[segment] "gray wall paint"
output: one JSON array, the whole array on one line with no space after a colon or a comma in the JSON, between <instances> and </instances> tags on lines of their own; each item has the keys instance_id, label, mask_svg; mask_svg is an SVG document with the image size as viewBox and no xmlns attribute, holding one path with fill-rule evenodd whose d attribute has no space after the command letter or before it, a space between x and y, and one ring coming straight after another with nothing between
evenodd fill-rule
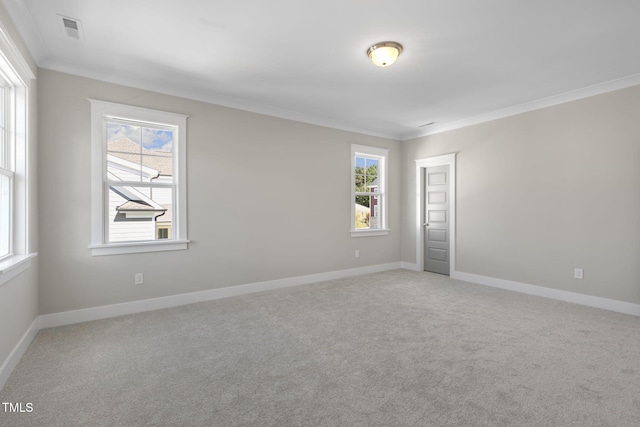
<instances>
[{"instance_id":1,"label":"gray wall paint","mask_svg":"<svg viewBox=\"0 0 640 427\"><path fill-rule=\"evenodd\" d=\"M0 365L3 363L38 315L38 259L32 262L32 266L16 277L0 286ZM29 94L30 109L29 114L29 149L30 161L29 165L30 181L29 209L30 243L32 251L38 251L38 231L37 224L38 220L37 179L37 119L36 115L37 107L37 89L34 85ZM20 51L33 72L37 75L37 68L33 60L23 44L3 5L0 3L0 21L7 31L9 36Z\"/></svg>"},{"instance_id":2,"label":"gray wall paint","mask_svg":"<svg viewBox=\"0 0 640 427\"><path fill-rule=\"evenodd\" d=\"M458 151L457 270L640 304L639 232L640 225L639 160L640 131L633 113L640 108L640 87L632 88L403 143L289 121L58 73L40 70L41 202L46 214L42 216L40 314L49 313L396 261L415 262L415 187L415 159ZM189 114L189 234L193 242L188 251L92 258L86 247L89 241L89 97ZM348 232L349 201L349 145L353 143L390 148L390 214L392 233L386 237L351 239ZM135 272L145 272L145 285L132 286ZM580 281L572 278L574 266L584 268L586 277ZM358 260L353 255L355 248L362 253Z\"/></svg>"},{"instance_id":3,"label":"gray wall paint","mask_svg":"<svg viewBox=\"0 0 640 427\"><path fill-rule=\"evenodd\" d=\"M269 280L400 261L401 152L400 142L300 123L125 87L40 69L39 94L41 241L41 276L40 313L45 314ZM89 97L190 115L188 122L188 209L190 247L188 251L92 257L87 246L90 241L90 158ZM350 147L352 143L390 148L389 208L391 235L382 237L350 238ZM132 281L136 272L144 272L145 284L136 287ZM353 257L356 249L360 249L360 258Z\"/></svg>"},{"instance_id":4,"label":"gray wall paint","mask_svg":"<svg viewBox=\"0 0 640 427\"><path fill-rule=\"evenodd\" d=\"M407 142L403 146L404 183L402 261L415 263L415 160L457 151L457 271L465 272L635 303L640 303L640 122L640 86L618 91ZM573 279L573 267L584 267L584 280Z\"/></svg>"},{"instance_id":5,"label":"gray wall paint","mask_svg":"<svg viewBox=\"0 0 640 427\"><path fill-rule=\"evenodd\" d=\"M9 355L14 349L35 319L38 315L38 267L36 259L32 264L30 268L26 270L19 275L0 286L0 366L4 362Z\"/></svg>"}]
</instances>

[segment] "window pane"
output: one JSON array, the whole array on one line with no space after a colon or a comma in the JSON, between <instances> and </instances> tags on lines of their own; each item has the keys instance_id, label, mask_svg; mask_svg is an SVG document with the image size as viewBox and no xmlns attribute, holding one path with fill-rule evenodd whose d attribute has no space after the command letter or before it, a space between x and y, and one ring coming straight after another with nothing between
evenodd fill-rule
<instances>
[{"instance_id":1,"label":"window pane","mask_svg":"<svg viewBox=\"0 0 640 427\"><path fill-rule=\"evenodd\" d=\"M355 192L365 192L376 191L378 183L378 175L379 159L374 159L355 156Z\"/></svg>"},{"instance_id":2,"label":"window pane","mask_svg":"<svg viewBox=\"0 0 640 427\"><path fill-rule=\"evenodd\" d=\"M155 181L160 180L166 182L173 182L173 155L172 151L173 139L173 131L169 130L148 127L144 127L142 131L143 140L142 159L142 164L147 173L156 174L150 178Z\"/></svg>"},{"instance_id":3,"label":"window pane","mask_svg":"<svg viewBox=\"0 0 640 427\"><path fill-rule=\"evenodd\" d=\"M365 229L369 228L370 209L368 205L362 204L365 202L368 204L368 197L364 196L356 196L355 205L355 229Z\"/></svg>"},{"instance_id":4,"label":"window pane","mask_svg":"<svg viewBox=\"0 0 640 427\"><path fill-rule=\"evenodd\" d=\"M365 160L364 158L356 156L355 159L355 184L354 182L356 192L361 191L365 191Z\"/></svg>"},{"instance_id":5,"label":"window pane","mask_svg":"<svg viewBox=\"0 0 640 427\"><path fill-rule=\"evenodd\" d=\"M141 151L141 127L133 125L125 124L114 122L107 122L107 151L128 154L134 154L139 155ZM132 161L136 161L136 157L131 157Z\"/></svg>"},{"instance_id":6,"label":"window pane","mask_svg":"<svg viewBox=\"0 0 640 427\"><path fill-rule=\"evenodd\" d=\"M373 229L377 229L381 228L381 223L382 223L380 215L381 209L381 196L372 196L370 199L370 211L369 228Z\"/></svg>"},{"instance_id":7,"label":"window pane","mask_svg":"<svg viewBox=\"0 0 640 427\"><path fill-rule=\"evenodd\" d=\"M366 182L367 188L371 188L373 186L377 186L378 170L378 160L366 159L366 168L365 172L366 176Z\"/></svg>"},{"instance_id":8,"label":"window pane","mask_svg":"<svg viewBox=\"0 0 640 427\"><path fill-rule=\"evenodd\" d=\"M173 166L172 168L173 159L170 152L165 154L159 153L160 154L142 155L141 157L143 173L143 182L147 182L156 181L161 178L163 182L173 182Z\"/></svg>"},{"instance_id":9,"label":"window pane","mask_svg":"<svg viewBox=\"0 0 640 427\"><path fill-rule=\"evenodd\" d=\"M8 255L10 251L11 223L11 195L12 189L11 177L4 175L0 175L0 257ZM9 149L10 149L7 138L6 117L6 91L4 87L0 87L0 167L9 170L12 168ZM0 81L0 84L5 82Z\"/></svg>"},{"instance_id":10,"label":"window pane","mask_svg":"<svg viewBox=\"0 0 640 427\"><path fill-rule=\"evenodd\" d=\"M111 185L108 192L109 202L107 215L108 225L108 242L143 241L155 240L160 238L171 239L173 210L173 188L153 188L141 186L137 187ZM158 229L166 229L167 231L159 234Z\"/></svg>"},{"instance_id":11,"label":"window pane","mask_svg":"<svg viewBox=\"0 0 640 427\"><path fill-rule=\"evenodd\" d=\"M366 178L364 174L359 174L357 170L356 172L355 179L355 191L358 192L363 192L367 191L366 184Z\"/></svg>"},{"instance_id":12,"label":"window pane","mask_svg":"<svg viewBox=\"0 0 640 427\"><path fill-rule=\"evenodd\" d=\"M7 169L10 169L11 167L9 160L9 148L7 139L6 118L6 101L5 97L6 91L4 87L0 87L0 167ZM0 79L0 85L2 82Z\"/></svg>"},{"instance_id":13,"label":"window pane","mask_svg":"<svg viewBox=\"0 0 640 427\"><path fill-rule=\"evenodd\" d=\"M355 201L355 229L381 229L382 219L379 212L382 212L381 203L381 196L356 196Z\"/></svg>"},{"instance_id":14,"label":"window pane","mask_svg":"<svg viewBox=\"0 0 640 427\"><path fill-rule=\"evenodd\" d=\"M143 149L155 152L171 153L172 151L173 134L172 130L149 127L142 127Z\"/></svg>"},{"instance_id":15,"label":"window pane","mask_svg":"<svg viewBox=\"0 0 640 427\"><path fill-rule=\"evenodd\" d=\"M8 255L10 250L11 222L11 197L12 179L5 175L0 175L0 257Z\"/></svg>"},{"instance_id":16,"label":"window pane","mask_svg":"<svg viewBox=\"0 0 640 427\"><path fill-rule=\"evenodd\" d=\"M147 126L138 126L116 122L107 122L107 145L108 163L107 167L110 174L110 179L129 181L150 182L156 180L160 177L166 182L173 182L173 155L172 151L173 139L173 131L165 129Z\"/></svg>"},{"instance_id":17,"label":"window pane","mask_svg":"<svg viewBox=\"0 0 640 427\"><path fill-rule=\"evenodd\" d=\"M141 143L141 127L137 126L113 122L107 122L107 141L108 169L110 173L115 175L119 180L126 181L140 181L142 176L141 159L142 150Z\"/></svg>"}]
</instances>

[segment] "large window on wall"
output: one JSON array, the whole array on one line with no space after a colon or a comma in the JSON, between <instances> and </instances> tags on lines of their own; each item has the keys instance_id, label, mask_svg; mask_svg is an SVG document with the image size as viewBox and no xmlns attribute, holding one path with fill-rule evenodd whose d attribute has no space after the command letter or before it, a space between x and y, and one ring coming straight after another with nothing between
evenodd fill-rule
<instances>
[{"instance_id":1,"label":"large window on wall","mask_svg":"<svg viewBox=\"0 0 640 427\"><path fill-rule=\"evenodd\" d=\"M186 232L186 116L178 114L90 99L92 112L92 242L91 247L93 255L104 255L186 249L188 242Z\"/></svg>"},{"instance_id":2,"label":"large window on wall","mask_svg":"<svg viewBox=\"0 0 640 427\"><path fill-rule=\"evenodd\" d=\"M351 233L352 237L379 235L388 234L387 202L386 183L388 150L372 147L357 145L352 145L351 154Z\"/></svg>"},{"instance_id":3,"label":"large window on wall","mask_svg":"<svg viewBox=\"0 0 640 427\"><path fill-rule=\"evenodd\" d=\"M29 242L28 191L29 187L28 160L28 92L30 83L35 77L23 58L19 55L18 50L6 36L4 31L0 31L0 285L29 266L29 261L35 254L30 253Z\"/></svg>"}]
</instances>

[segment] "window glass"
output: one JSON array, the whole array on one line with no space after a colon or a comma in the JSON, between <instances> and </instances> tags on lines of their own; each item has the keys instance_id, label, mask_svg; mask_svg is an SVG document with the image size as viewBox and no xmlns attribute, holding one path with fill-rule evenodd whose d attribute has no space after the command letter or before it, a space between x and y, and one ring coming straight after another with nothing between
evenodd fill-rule
<instances>
[{"instance_id":1,"label":"window glass","mask_svg":"<svg viewBox=\"0 0 640 427\"><path fill-rule=\"evenodd\" d=\"M8 89L5 81L0 76L0 259L1 259L11 254L12 221L13 179L12 151L7 126L7 107L6 98Z\"/></svg>"},{"instance_id":2,"label":"window glass","mask_svg":"<svg viewBox=\"0 0 640 427\"><path fill-rule=\"evenodd\" d=\"M96 100L92 100L92 152L94 168L92 182L92 249L94 255L186 249L186 172L184 168L186 124L186 116ZM158 242L157 247L149 246L149 242ZM137 241L141 246L133 246Z\"/></svg>"},{"instance_id":3,"label":"window glass","mask_svg":"<svg viewBox=\"0 0 640 427\"><path fill-rule=\"evenodd\" d=\"M12 181L10 177L4 175L0 175L0 259L6 256L10 253L11 219L11 211Z\"/></svg>"},{"instance_id":4,"label":"window glass","mask_svg":"<svg viewBox=\"0 0 640 427\"><path fill-rule=\"evenodd\" d=\"M162 183L174 183L173 170L173 155L172 148L174 131L170 128L151 126L141 123L134 124L115 120L107 120L106 129L108 200L107 218L108 234L108 242L142 241L158 239L169 239L168 235L161 237L156 232L158 219L171 226L172 212L166 213L172 209L173 190L171 186L155 186L151 184ZM125 185L117 185L121 183L137 182L150 184L137 186Z\"/></svg>"},{"instance_id":5,"label":"window glass","mask_svg":"<svg viewBox=\"0 0 640 427\"><path fill-rule=\"evenodd\" d=\"M370 194L362 194L365 193L379 193L378 178L379 159L360 156L356 155L355 160L355 202L356 206L355 213L355 229L376 229L380 228L379 213L379 197L375 197Z\"/></svg>"},{"instance_id":6,"label":"window glass","mask_svg":"<svg viewBox=\"0 0 640 427\"><path fill-rule=\"evenodd\" d=\"M371 231L384 231L386 227L384 179L386 159L388 150L361 146L352 146L353 163L352 177L353 181L352 188L353 202L352 233Z\"/></svg>"}]
</instances>

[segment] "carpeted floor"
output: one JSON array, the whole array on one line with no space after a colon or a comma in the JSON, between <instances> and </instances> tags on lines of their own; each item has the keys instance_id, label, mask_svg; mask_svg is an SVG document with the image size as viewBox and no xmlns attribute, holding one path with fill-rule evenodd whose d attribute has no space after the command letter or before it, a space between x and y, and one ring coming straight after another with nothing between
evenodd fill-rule
<instances>
[{"instance_id":1,"label":"carpeted floor","mask_svg":"<svg viewBox=\"0 0 640 427\"><path fill-rule=\"evenodd\" d=\"M32 413L6 414L0 406L0 426L77 426L150 425L227 426L640 426L640 318L469 284L438 275L398 270L388 272L231 298L41 331L0 393L0 402L33 403Z\"/></svg>"}]
</instances>

